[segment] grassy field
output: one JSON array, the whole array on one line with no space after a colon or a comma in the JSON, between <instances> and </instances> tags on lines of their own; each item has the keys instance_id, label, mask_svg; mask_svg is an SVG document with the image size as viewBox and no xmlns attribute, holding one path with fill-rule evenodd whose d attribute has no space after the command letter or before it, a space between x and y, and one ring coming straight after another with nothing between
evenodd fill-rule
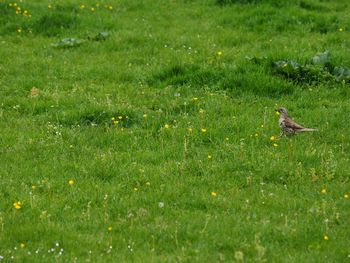
<instances>
[{"instance_id":1,"label":"grassy field","mask_svg":"<svg viewBox=\"0 0 350 263\"><path fill-rule=\"evenodd\" d=\"M348 262L350 258L350 124L349 120L350 108L350 5L347 0L260 1L228 0L184 0L54 1L0 1L0 261L15 262ZM318 132L279 138L278 117L273 109L285 106L296 121L308 127L318 128Z\"/></svg>"}]
</instances>

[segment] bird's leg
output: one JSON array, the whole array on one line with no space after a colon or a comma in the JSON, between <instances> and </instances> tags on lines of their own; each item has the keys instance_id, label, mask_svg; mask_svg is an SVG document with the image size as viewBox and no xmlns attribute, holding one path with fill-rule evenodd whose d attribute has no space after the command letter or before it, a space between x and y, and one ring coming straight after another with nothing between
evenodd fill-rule
<instances>
[{"instance_id":1,"label":"bird's leg","mask_svg":"<svg viewBox=\"0 0 350 263\"><path fill-rule=\"evenodd\" d=\"M281 130L280 133L279 137L282 137L284 134L283 130Z\"/></svg>"}]
</instances>

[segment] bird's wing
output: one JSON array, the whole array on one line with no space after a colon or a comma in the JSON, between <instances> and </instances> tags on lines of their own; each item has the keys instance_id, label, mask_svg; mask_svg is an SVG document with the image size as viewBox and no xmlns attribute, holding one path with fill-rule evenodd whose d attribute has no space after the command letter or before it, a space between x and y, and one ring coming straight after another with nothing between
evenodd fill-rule
<instances>
[{"instance_id":1,"label":"bird's wing","mask_svg":"<svg viewBox=\"0 0 350 263\"><path fill-rule=\"evenodd\" d=\"M304 127L298 124L291 119L289 118L285 118L284 122L286 127L294 129L303 129Z\"/></svg>"}]
</instances>

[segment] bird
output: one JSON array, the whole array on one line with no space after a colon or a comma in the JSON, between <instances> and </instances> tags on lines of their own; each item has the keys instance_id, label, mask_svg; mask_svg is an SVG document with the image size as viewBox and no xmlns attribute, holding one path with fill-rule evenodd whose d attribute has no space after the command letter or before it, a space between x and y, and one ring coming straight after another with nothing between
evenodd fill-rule
<instances>
[{"instance_id":1,"label":"bird","mask_svg":"<svg viewBox=\"0 0 350 263\"><path fill-rule=\"evenodd\" d=\"M288 136L297 134L303 132L307 132L318 131L315 129L311 128L307 128L300 125L288 117L288 112L286 108L281 107L275 110L278 112L280 117L279 118L279 125L281 129L281 137L282 135L286 135Z\"/></svg>"}]
</instances>

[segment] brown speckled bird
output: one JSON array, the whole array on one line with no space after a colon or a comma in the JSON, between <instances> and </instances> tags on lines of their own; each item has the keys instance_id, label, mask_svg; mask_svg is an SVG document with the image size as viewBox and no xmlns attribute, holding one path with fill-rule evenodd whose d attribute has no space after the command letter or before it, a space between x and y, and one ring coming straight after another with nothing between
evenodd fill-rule
<instances>
[{"instance_id":1,"label":"brown speckled bird","mask_svg":"<svg viewBox=\"0 0 350 263\"><path fill-rule=\"evenodd\" d=\"M286 135L288 136L303 132L307 132L316 131L316 129L308 128L306 128L298 124L288 117L288 114L287 109L286 109L282 107L275 110L279 113L279 125L281 129L281 137L282 135Z\"/></svg>"}]
</instances>

